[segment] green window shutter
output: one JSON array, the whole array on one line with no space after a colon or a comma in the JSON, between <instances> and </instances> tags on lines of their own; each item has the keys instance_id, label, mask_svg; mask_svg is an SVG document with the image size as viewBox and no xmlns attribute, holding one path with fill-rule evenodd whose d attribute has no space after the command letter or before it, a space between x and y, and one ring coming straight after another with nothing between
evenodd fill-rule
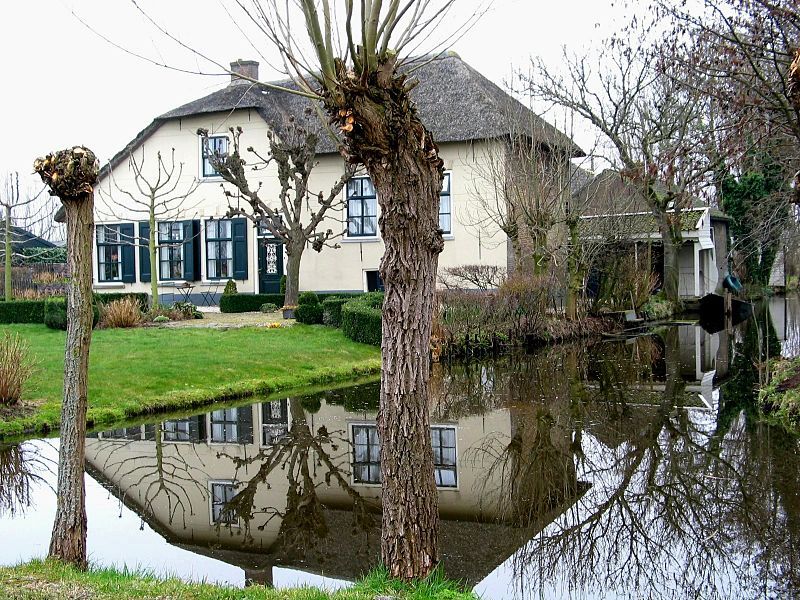
<instances>
[{"instance_id":1,"label":"green window shutter","mask_svg":"<svg viewBox=\"0 0 800 600\"><path fill-rule=\"evenodd\" d=\"M200 248L201 246L199 237L200 227L200 220L189 220L183 222L184 236L184 279L187 281L196 281L201 278L200 259Z\"/></svg>"},{"instance_id":2,"label":"green window shutter","mask_svg":"<svg viewBox=\"0 0 800 600\"><path fill-rule=\"evenodd\" d=\"M233 261L233 278L237 280L246 280L248 277L248 257L247 234L248 226L247 219L243 218L232 219Z\"/></svg>"},{"instance_id":3,"label":"green window shutter","mask_svg":"<svg viewBox=\"0 0 800 600\"><path fill-rule=\"evenodd\" d=\"M119 227L121 241L122 259L121 263L122 269L121 278L124 283L132 283L136 281L135 264L135 251L134 228L133 223L122 223Z\"/></svg>"},{"instance_id":4,"label":"green window shutter","mask_svg":"<svg viewBox=\"0 0 800 600\"><path fill-rule=\"evenodd\" d=\"M149 251L149 237L150 227L148 221L138 223L139 233L139 239L140 277L140 282L150 282L151 280L150 258Z\"/></svg>"}]
</instances>

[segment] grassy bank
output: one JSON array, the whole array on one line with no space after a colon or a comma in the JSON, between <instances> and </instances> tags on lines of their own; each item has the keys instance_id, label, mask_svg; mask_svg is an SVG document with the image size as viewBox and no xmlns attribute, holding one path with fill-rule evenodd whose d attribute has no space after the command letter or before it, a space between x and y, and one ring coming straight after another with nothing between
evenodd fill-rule
<instances>
[{"instance_id":1,"label":"grassy bank","mask_svg":"<svg viewBox=\"0 0 800 600\"><path fill-rule=\"evenodd\" d=\"M92 569L86 572L81 572L54 561L35 561L15 567L0 567L0 597L16 600L83 598L108 599L158 598L176 600L327 600L373 600L376 596L387 595L409 600L476 600L475 594L462 591L459 585L445 580L436 574L427 580L410 586L389 579L384 570L378 569L346 590L330 592L317 588L271 589L256 586L242 589L204 584L185 583L177 579L161 579L145 574L125 573L110 569Z\"/></svg>"},{"instance_id":2,"label":"grassy bank","mask_svg":"<svg viewBox=\"0 0 800 600\"><path fill-rule=\"evenodd\" d=\"M380 367L379 349L350 341L338 330L326 327L297 325L289 328L193 329L170 329L152 328L99 330L94 332L90 358L88 418L90 425L108 424L143 414L195 407L214 402L343 380L378 372ZM25 339L36 362L36 370L25 391L22 404L0 415L0 437L43 432L58 428L63 379L64 332L49 329L42 325L0 325L0 334L5 331L17 332Z\"/></svg>"},{"instance_id":3,"label":"grassy bank","mask_svg":"<svg viewBox=\"0 0 800 600\"><path fill-rule=\"evenodd\" d=\"M772 377L770 383L759 392L759 406L763 414L770 420L780 424L796 433L800 433L800 357L791 360L781 359L771 364Z\"/></svg>"}]
</instances>

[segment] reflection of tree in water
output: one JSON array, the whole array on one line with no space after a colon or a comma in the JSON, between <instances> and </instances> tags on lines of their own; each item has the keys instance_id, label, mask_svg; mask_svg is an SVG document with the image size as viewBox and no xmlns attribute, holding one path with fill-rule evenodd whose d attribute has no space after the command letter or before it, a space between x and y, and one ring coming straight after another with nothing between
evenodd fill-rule
<instances>
[{"instance_id":1,"label":"reflection of tree in water","mask_svg":"<svg viewBox=\"0 0 800 600\"><path fill-rule=\"evenodd\" d=\"M198 466L203 464L194 444L177 444L164 442L164 423L146 426L146 435L154 444L154 452L126 452L136 439L123 440L111 439L94 443L97 450L96 458L106 479L114 481L127 477L126 490L137 490L137 499L143 511L152 516L156 516L155 505L162 503L167 506L167 520L170 525L179 516L182 526L186 528L186 516L195 514L192 497L198 491L203 499L207 498L208 492L204 484L205 474Z\"/></svg>"},{"instance_id":2,"label":"reflection of tree in water","mask_svg":"<svg viewBox=\"0 0 800 600\"><path fill-rule=\"evenodd\" d=\"M328 431L323 425L315 433L311 430L300 400L289 399L291 425L287 433L270 448L263 449L253 457L241 458L224 454L219 455L231 460L236 470L235 480L239 481L239 470L255 464L258 468L256 474L238 484L236 495L223 507L223 513L240 519L244 522L245 544L252 543L251 523L257 515L266 515L266 519L256 527L262 531L272 519L280 519L277 550L289 556L301 556L312 550L328 533L324 507L317 493L317 485L329 485L333 482L346 492L352 502L354 519L353 524L354 530L374 527L374 506L367 502L349 483L350 473L342 471L336 464L349 464L350 443L345 431ZM285 507L256 505L256 497L260 488L270 486L270 475L285 477L288 482ZM323 483L315 481L315 467L322 467L324 471Z\"/></svg>"},{"instance_id":3,"label":"reflection of tree in water","mask_svg":"<svg viewBox=\"0 0 800 600\"><path fill-rule=\"evenodd\" d=\"M39 453L36 447L27 443L17 444L0 444L0 516L7 514L13 517L23 514L32 503L31 490L36 484L45 483L42 473L49 470L49 466Z\"/></svg>"},{"instance_id":4,"label":"reflection of tree in water","mask_svg":"<svg viewBox=\"0 0 800 600\"><path fill-rule=\"evenodd\" d=\"M634 345L608 344L592 347L585 372L566 359L550 364L549 373L536 369L534 356L527 373L539 373L539 379L515 378L507 397L529 396L530 406L510 440L488 439L474 458L487 461L502 482L494 498L503 503L504 513L521 525L532 524L560 505L568 511L527 542L511 561L516 572L545 592L558 583L571 590L615 589L625 595L649 597L796 597L800 592L798 574L800 539L796 441L770 439L767 427L748 427L744 417L733 419L719 441L711 412L687 409L685 402L691 399L680 373L680 346L676 328L664 330L656 340L638 340ZM584 481L592 487L581 497L583 483L572 489L568 482Z\"/></svg>"}]
</instances>

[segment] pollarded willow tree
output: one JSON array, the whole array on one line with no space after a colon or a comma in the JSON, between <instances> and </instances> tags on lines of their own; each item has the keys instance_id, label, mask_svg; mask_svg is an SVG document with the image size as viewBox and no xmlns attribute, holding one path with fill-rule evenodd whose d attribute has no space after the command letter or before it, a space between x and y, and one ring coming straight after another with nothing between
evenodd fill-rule
<instances>
[{"instance_id":1,"label":"pollarded willow tree","mask_svg":"<svg viewBox=\"0 0 800 600\"><path fill-rule=\"evenodd\" d=\"M203 139L209 160L220 177L235 188L236 192L224 191L229 203L227 217L244 216L285 245L287 257L286 287L284 302L286 306L298 304L300 267L302 255L308 243L318 252L340 234L329 228L324 232L319 230L329 211L341 210L345 204L340 192L355 170L351 164L346 164L344 173L332 186L326 195L322 192L312 194L309 189L309 180L316 163L317 134L307 130L292 119L280 137L270 130L268 134L269 154L264 156L251 147L247 149L254 158L249 162L242 157L240 143L242 127L229 128L233 142L233 152L229 154L216 153L209 146L207 129L199 129L198 134ZM255 172L268 168L274 162L280 189L278 193L279 207L271 207L268 200L260 195L261 182L255 189L249 181L247 171ZM240 207L238 199L244 199L250 210ZM302 220L307 211L309 216L305 225ZM311 209L312 195L317 200Z\"/></svg>"},{"instance_id":2,"label":"pollarded willow tree","mask_svg":"<svg viewBox=\"0 0 800 600\"><path fill-rule=\"evenodd\" d=\"M384 284L381 399L378 423L381 446L383 523L382 532L382 559L393 576L408 579L427 576L437 565L438 501L434 477L428 401L429 350L438 257L444 246L438 222L439 194L443 180L443 162L432 136L422 122L411 96L414 68L433 57L420 58L423 45L430 42L448 23L455 0L315 1L244 0L238 3L259 30L280 50L286 69L301 93L315 101L341 136L340 152L347 163L363 165L375 187L381 212L379 224L385 248L379 271ZM297 24L305 24L309 52L304 52Z\"/></svg>"}]
</instances>

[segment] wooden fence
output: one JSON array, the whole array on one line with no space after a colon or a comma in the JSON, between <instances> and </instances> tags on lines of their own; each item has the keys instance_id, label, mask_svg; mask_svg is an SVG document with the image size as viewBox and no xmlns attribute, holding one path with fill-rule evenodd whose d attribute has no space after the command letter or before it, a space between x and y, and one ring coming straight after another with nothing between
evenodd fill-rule
<instances>
[{"instance_id":1,"label":"wooden fence","mask_svg":"<svg viewBox=\"0 0 800 600\"><path fill-rule=\"evenodd\" d=\"M63 263L46 263L40 264L12 266L12 291L15 298L22 299L34 299L57 295L62 295L66 294L67 265ZM4 282L6 278L0 274L0 296L5 296ZM0 272L3 266L0 265Z\"/></svg>"}]
</instances>

